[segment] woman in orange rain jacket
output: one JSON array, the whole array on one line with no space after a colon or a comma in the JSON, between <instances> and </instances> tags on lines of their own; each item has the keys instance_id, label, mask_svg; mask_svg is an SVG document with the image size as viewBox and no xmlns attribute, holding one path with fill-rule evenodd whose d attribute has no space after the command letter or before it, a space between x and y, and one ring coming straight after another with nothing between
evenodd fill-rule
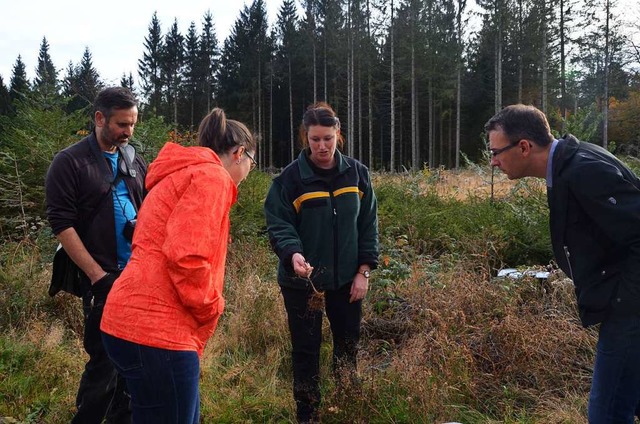
<instances>
[{"instance_id":1,"label":"woman in orange rain jacket","mask_svg":"<svg viewBox=\"0 0 640 424\"><path fill-rule=\"evenodd\" d=\"M199 147L184 147L174 143L167 143L150 166L145 185L149 192L140 210L134 235L130 262L116 281L107 299L101 324L103 341L108 354L118 371L126 380L132 403L132 415L134 423L199 423L199 359L209 338L213 333L224 307L223 288L224 270L229 232L229 211L236 199L237 187L255 165L256 141L243 123L226 119L224 111L216 108L207 115L200 124L198 136Z\"/></svg>"}]
</instances>

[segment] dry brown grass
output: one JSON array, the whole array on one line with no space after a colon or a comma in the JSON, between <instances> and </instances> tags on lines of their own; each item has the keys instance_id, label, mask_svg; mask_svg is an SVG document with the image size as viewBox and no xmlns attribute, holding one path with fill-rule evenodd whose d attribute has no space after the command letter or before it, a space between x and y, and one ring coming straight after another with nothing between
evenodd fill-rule
<instances>
[{"instance_id":1,"label":"dry brown grass","mask_svg":"<svg viewBox=\"0 0 640 424\"><path fill-rule=\"evenodd\" d=\"M492 193L492 185L494 198L503 198L509 195L520 182L510 180L498 169L493 170L493 178L491 168L487 166L482 168L450 170L441 169L429 170L424 170L418 173L400 173L396 174L376 173L373 177L374 185L384 180L385 183L393 182L403 184L410 180L414 184L418 184L420 194L436 194L441 197L462 200L470 198L490 198ZM544 188L544 179L527 178L527 184L537 188Z\"/></svg>"},{"instance_id":2,"label":"dry brown grass","mask_svg":"<svg viewBox=\"0 0 640 424\"><path fill-rule=\"evenodd\" d=\"M394 298L401 298L381 316L369 309L365 321L365 353L361 364L366 373L381 369L394 376L396 382L411 393L413 413L445 422L458 414L456 405L465 404L484 414L498 418L509 415L511 410L523 409L537 422L559 422L578 423L584 421L586 395L589 385L595 333L581 328L572 305L574 301L571 287L562 278L547 284L532 280L510 281L491 279L468 269L474 269L473 264L459 263L452 268L439 273L436 284L426 284L417 276L394 286ZM570 396L574 396L570 408L563 407ZM383 354L379 354L381 344L387 347ZM379 298L385 293L376 293Z\"/></svg>"}]
</instances>

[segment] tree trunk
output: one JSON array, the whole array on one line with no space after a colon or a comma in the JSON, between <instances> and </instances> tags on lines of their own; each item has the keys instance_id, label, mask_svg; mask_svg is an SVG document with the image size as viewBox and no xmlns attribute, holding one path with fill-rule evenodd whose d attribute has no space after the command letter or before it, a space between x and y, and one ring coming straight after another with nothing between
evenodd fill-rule
<instances>
[{"instance_id":1,"label":"tree trunk","mask_svg":"<svg viewBox=\"0 0 640 424\"><path fill-rule=\"evenodd\" d=\"M518 43L517 47L518 63L518 93L517 102L522 104L523 82L523 67L522 48L523 38L522 34L523 20L523 5L522 0L518 0Z\"/></svg>"},{"instance_id":2,"label":"tree trunk","mask_svg":"<svg viewBox=\"0 0 640 424\"><path fill-rule=\"evenodd\" d=\"M361 67L359 64L358 69L358 97L357 101L358 107L358 118L357 116L358 124L358 160L363 161L363 156L364 152L363 145L362 117L362 90L361 71Z\"/></svg>"},{"instance_id":3,"label":"tree trunk","mask_svg":"<svg viewBox=\"0 0 640 424\"><path fill-rule=\"evenodd\" d=\"M293 103L292 98L293 100L292 87L292 74L291 63L291 59L289 56L288 61L288 72L289 94L289 106L290 112L289 116L290 122L290 137L291 141L290 156L291 163L295 157L295 141L294 134L293 111Z\"/></svg>"},{"instance_id":4,"label":"tree trunk","mask_svg":"<svg viewBox=\"0 0 640 424\"><path fill-rule=\"evenodd\" d=\"M317 62L316 54L317 56L316 50L316 46L315 37L312 44L313 64L313 100L315 104L317 101L317 72L316 65L317 67L316 60Z\"/></svg>"},{"instance_id":5,"label":"tree trunk","mask_svg":"<svg viewBox=\"0 0 640 424\"><path fill-rule=\"evenodd\" d=\"M417 172L418 168L418 159L417 134L416 135L417 124L416 89L415 55L415 41L413 41L411 47L411 145L412 169Z\"/></svg>"},{"instance_id":6,"label":"tree trunk","mask_svg":"<svg viewBox=\"0 0 640 424\"><path fill-rule=\"evenodd\" d=\"M497 0L496 8L497 20L497 27L495 43L495 58L494 56L495 64L494 66L495 70L495 98L494 103L495 109L495 113L499 112L502 108L502 17L503 13L501 5L501 0Z\"/></svg>"},{"instance_id":7,"label":"tree trunk","mask_svg":"<svg viewBox=\"0 0 640 424\"><path fill-rule=\"evenodd\" d=\"M459 0L458 5L457 18L458 50L457 67L456 96L456 134L455 157L455 168L458 169L460 165L460 149L461 113L461 85L462 63L462 19L461 19L464 6L465 0Z\"/></svg>"},{"instance_id":8,"label":"tree trunk","mask_svg":"<svg viewBox=\"0 0 640 424\"><path fill-rule=\"evenodd\" d=\"M564 11L564 4L565 0L560 0L560 56L561 76L560 74L561 92L560 107L561 111L562 125L561 131L564 136L566 129L567 108L566 107L566 78L565 65L566 61L565 50L565 37L564 18L565 20Z\"/></svg>"},{"instance_id":9,"label":"tree trunk","mask_svg":"<svg viewBox=\"0 0 640 424\"><path fill-rule=\"evenodd\" d=\"M605 27L605 49L604 72L603 120L603 146L606 150L608 147L608 125L609 103L609 63L610 59L609 55L610 45L610 7L611 5L610 0L606 0L605 5L606 18Z\"/></svg>"},{"instance_id":10,"label":"tree trunk","mask_svg":"<svg viewBox=\"0 0 640 424\"><path fill-rule=\"evenodd\" d=\"M542 0L542 52L542 61L541 65L542 69L542 97L541 101L542 109L541 107L543 113L547 114L548 110L548 67L547 52L548 48L547 19L547 4L546 0Z\"/></svg>"},{"instance_id":11,"label":"tree trunk","mask_svg":"<svg viewBox=\"0 0 640 424\"><path fill-rule=\"evenodd\" d=\"M390 103L391 107L390 150L390 157L389 168L391 172L395 171L395 87L394 48L394 32L393 28L394 24L394 0L391 1L390 37L390 50L391 48L390 57L390 91L391 101Z\"/></svg>"},{"instance_id":12,"label":"tree trunk","mask_svg":"<svg viewBox=\"0 0 640 424\"><path fill-rule=\"evenodd\" d=\"M324 66L323 70L324 74L324 96L323 100L326 102L328 99L328 90L327 69L327 38L326 31L323 38L324 56L323 58L324 62ZM325 28L326 30L326 26L325 24Z\"/></svg>"},{"instance_id":13,"label":"tree trunk","mask_svg":"<svg viewBox=\"0 0 640 424\"><path fill-rule=\"evenodd\" d=\"M373 104L372 99L373 93L372 82L371 65L370 62L367 68L368 76L368 127L369 141L368 145L369 149L368 154L368 165L371 169L373 166ZM369 43L371 40L370 17L369 1L367 1L367 39Z\"/></svg>"},{"instance_id":14,"label":"tree trunk","mask_svg":"<svg viewBox=\"0 0 640 424\"><path fill-rule=\"evenodd\" d=\"M434 140L434 115L435 117L434 108L433 87L431 75L428 80L428 115L429 119L428 124L428 148L429 154L428 163L430 168L434 168L435 159L434 155L435 151Z\"/></svg>"},{"instance_id":15,"label":"tree trunk","mask_svg":"<svg viewBox=\"0 0 640 424\"><path fill-rule=\"evenodd\" d=\"M270 102L269 125L269 166L272 170L274 166L273 155L273 60L271 60L270 73Z\"/></svg>"},{"instance_id":16,"label":"tree trunk","mask_svg":"<svg viewBox=\"0 0 640 424\"><path fill-rule=\"evenodd\" d=\"M261 66L262 64L259 55L258 70L258 128L258 139L262 138L263 130L263 123L262 116L263 112L262 107L262 79ZM264 154L261 149L256 153L263 153L263 159L259 162L263 164L265 163Z\"/></svg>"}]
</instances>

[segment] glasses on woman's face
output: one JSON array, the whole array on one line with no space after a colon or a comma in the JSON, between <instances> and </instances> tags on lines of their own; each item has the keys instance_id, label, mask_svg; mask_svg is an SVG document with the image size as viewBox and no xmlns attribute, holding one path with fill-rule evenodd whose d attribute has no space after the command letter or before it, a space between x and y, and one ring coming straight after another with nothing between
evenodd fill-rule
<instances>
[{"instance_id":1,"label":"glasses on woman's face","mask_svg":"<svg viewBox=\"0 0 640 424\"><path fill-rule=\"evenodd\" d=\"M256 168L257 166L257 162L254 157L253 158L245 148L244 152L251 161L250 171Z\"/></svg>"}]
</instances>

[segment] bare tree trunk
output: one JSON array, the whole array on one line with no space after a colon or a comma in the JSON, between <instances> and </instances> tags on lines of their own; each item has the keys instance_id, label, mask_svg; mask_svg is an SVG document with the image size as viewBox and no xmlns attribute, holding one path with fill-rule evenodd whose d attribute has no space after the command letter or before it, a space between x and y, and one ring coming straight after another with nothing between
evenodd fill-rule
<instances>
[{"instance_id":1,"label":"bare tree trunk","mask_svg":"<svg viewBox=\"0 0 640 424\"><path fill-rule=\"evenodd\" d=\"M523 66L522 49L523 37L522 33L523 23L523 4L522 0L518 0L518 45L517 49L518 59L518 98L517 102L522 104L523 84Z\"/></svg>"},{"instance_id":2,"label":"bare tree trunk","mask_svg":"<svg viewBox=\"0 0 640 424\"><path fill-rule=\"evenodd\" d=\"M352 119L352 83L353 85L352 77L353 55L352 41L351 16L351 1L347 0L347 21L346 25L347 33L347 44L348 48L347 61L347 129L346 152L349 155L353 156Z\"/></svg>"},{"instance_id":3,"label":"bare tree trunk","mask_svg":"<svg viewBox=\"0 0 640 424\"><path fill-rule=\"evenodd\" d=\"M498 34L496 37L495 52L495 101L494 99L496 113L501 110L502 106L502 49L501 38Z\"/></svg>"},{"instance_id":4,"label":"bare tree trunk","mask_svg":"<svg viewBox=\"0 0 640 424\"><path fill-rule=\"evenodd\" d=\"M495 97L494 104L496 113L502 109L502 19L503 11L501 5L501 0L497 0L496 6L496 10L498 26L496 33L495 48L495 56L494 58L495 62Z\"/></svg>"},{"instance_id":5,"label":"bare tree trunk","mask_svg":"<svg viewBox=\"0 0 640 424\"><path fill-rule=\"evenodd\" d=\"M371 66L368 66L368 110L368 125L369 141L368 145L369 149L368 154L368 164L367 164L370 168L373 167L373 110L372 95L373 97ZM371 2L367 1L367 27L368 43L371 39L370 18L370 11L369 7Z\"/></svg>"},{"instance_id":6,"label":"bare tree trunk","mask_svg":"<svg viewBox=\"0 0 640 424\"><path fill-rule=\"evenodd\" d=\"M358 116L357 121L358 119L358 160L362 161L364 160L363 156L364 152L363 145L362 117L362 91L361 68L361 64L359 64L358 69L358 101L357 99L358 107Z\"/></svg>"},{"instance_id":7,"label":"bare tree trunk","mask_svg":"<svg viewBox=\"0 0 640 424\"><path fill-rule=\"evenodd\" d=\"M417 136L416 132L417 126L417 113L416 96L417 98L415 63L415 40L411 46L411 147L412 167L413 171L418 170L418 157Z\"/></svg>"},{"instance_id":8,"label":"bare tree trunk","mask_svg":"<svg viewBox=\"0 0 640 424\"><path fill-rule=\"evenodd\" d=\"M263 113L262 104L262 71L261 73L262 68L262 64L259 55L258 64L258 124L257 129L258 127L258 139L262 138L263 130L263 122L262 118ZM264 158L260 163L265 164ZM261 148L258 153L263 153Z\"/></svg>"},{"instance_id":9,"label":"bare tree trunk","mask_svg":"<svg viewBox=\"0 0 640 424\"><path fill-rule=\"evenodd\" d=\"M447 167L450 169L452 165L452 157L453 145L452 134L453 112L452 108L449 109L448 122L448 146L447 163Z\"/></svg>"},{"instance_id":10,"label":"bare tree trunk","mask_svg":"<svg viewBox=\"0 0 640 424\"><path fill-rule=\"evenodd\" d=\"M608 147L608 125L609 103L609 63L610 59L609 55L610 45L610 9L611 5L610 0L606 0L605 5L606 18L605 29L605 49L604 72L603 120L603 146L606 150Z\"/></svg>"},{"instance_id":11,"label":"bare tree trunk","mask_svg":"<svg viewBox=\"0 0 640 424\"><path fill-rule=\"evenodd\" d=\"M178 88L174 89L173 98L173 116L174 128L175 134L178 134L178 120L177 116L178 104L177 106L178 100L177 89Z\"/></svg>"},{"instance_id":12,"label":"bare tree trunk","mask_svg":"<svg viewBox=\"0 0 640 424\"><path fill-rule=\"evenodd\" d=\"M316 48L315 37L312 44L313 64L313 100L315 104L317 101L317 68L316 70L317 65L316 63L317 59L316 54L317 56Z\"/></svg>"},{"instance_id":13,"label":"bare tree trunk","mask_svg":"<svg viewBox=\"0 0 640 424\"><path fill-rule=\"evenodd\" d=\"M428 114L429 118L428 125L428 146L429 156L428 163L430 168L434 167L435 161L434 152L435 154L434 137L435 131L434 124L434 119L435 115L434 110L434 105L433 90L432 77L430 76L428 80Z\"/></svg>"},{"instance_id":14,"label":"bare tree trunk","mask_svg":"<svg viewBox=\"0 0 640 424\"><path fill-rule=\"evenodd\" d=\"M288 57L288 69L289 95L289 99L290 117L289 115L290 123L290 137L291 141L290 156L290 160L293 161L295 157L295 149L294 126L293 119L292 82L292 78L291 59L292 58Z\"/></svg>"},{"instance_id":15,"label":"bare tree trunk","mask_svg":"<svg viewBox=\"0 0 640 424\"><path fill-rule=\"evenodd\" d=\"M394 41L394 32L393 28L394 24L394 0L391 0L391 9L390 32L390 46L391 52L390 57L391 63L390 63L391 103L390 102L391 107L390 150L390 159L389 168L391 172L395 171L395 87L394 48L395 50Z\"/></svg>"},{"instance_id":16,"label":"bare tree trunk","mask_svg":"<svg viewBox=\"0 0 640 424\"><path fill-rule=\"evenodd\" d=\"M438 120L439 124L439 159L438 166L441 166L443 164L444 160L443 154L444 150L444 133L443 126L444 128L443 121L443 105L441 100L439 110L439 115L440 119Z\"/></svg>"},{"instance_id":17,"label":"bare tree trunk","mask_svg":"<svg viewBox=\"0 0 640 424\"><path fill-rule=\"evenodd\" d=\"M270 73L270 109L269 118L270 116L269 123L269 166L272 170L274 166L273 155L273 60L271 60Z\"/></svg>"},{"instance_id":18,"label":"bare tree trunk","mask_svg":"<svg viewBox=\"0 0 640 424\"><path fill-rule=\"evenodd\" d=\"M324 62L324 69L323 67L324 75L324 96L323 100L326 102L328 99L328 90L327 69L327 36L326 31L323 38L324 56L323 58ZM325 30L326 28L326 23L325 25Z\"/></svg>"},{"instance_id":19,"label":"bare tree trunk","mask_svg":"<svg viewBox=\"0 0 640 424\"><path fill-rule=\"evenodd\" d=\"M460 165L460 143L461 121L461 85L462 63L462 14L467 0L458 0L457 23L458 47L457 69L456 96L456 135L455 158L455 168L458 169Z\"/></svg>"},{"instance_id":20,"label":"bare tree trunk","mask_svg":"<svg viewBox=\"0 0 640 424\"><path fill-rule=\"evenodd\" d=\"M547 4L546 0L542 0L542 62L541 66L542 68L542 91L541 108L543 113L547 114L548 110L548 64L547 55L548 45L547 22Z\"/></svg>"},{"instance_id":21,"label":"bare tree trunk","mask_svg":"<svg viewBox=\"0 0 640 424\"><path fill-rule=\"evenodd\" d=\"M561 131L564 136L566 129L567 110L566 105L566 76L565 65L566 61L565 50L565 46L564 9L564 4L565 0L560 0L560 53L561 51L560 59L561 73L560 77L561 89L560 110L561 108L562 126Z\"/></svg>"}]
</instances>

